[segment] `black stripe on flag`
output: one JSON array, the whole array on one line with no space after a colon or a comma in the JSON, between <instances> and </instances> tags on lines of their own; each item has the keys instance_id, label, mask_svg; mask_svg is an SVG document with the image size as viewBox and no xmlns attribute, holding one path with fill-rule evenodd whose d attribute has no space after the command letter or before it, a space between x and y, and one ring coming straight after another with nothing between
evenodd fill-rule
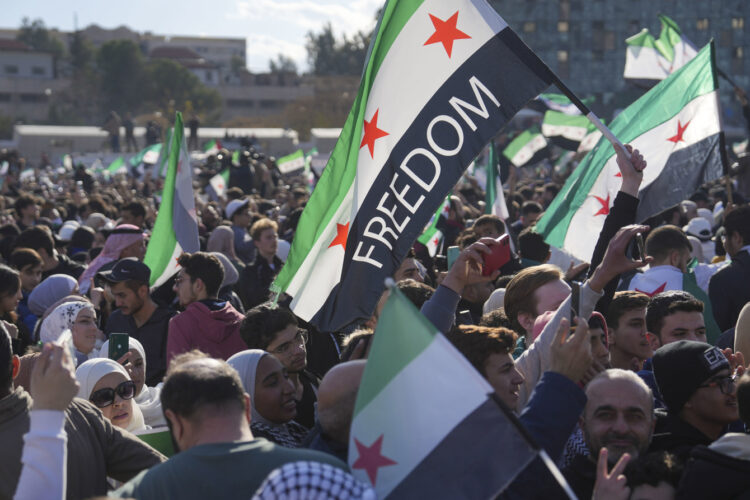
<instances>
[{"instance_id":1,"label":"black stripe on flag","mask_svg":"<svg viewBox=\"0 0 750 500\"><path fill-rule=\"evenodd\" d=\"M521 471L536 457L537 453L503 412L496 401L488 399L455 427L411 472L390 494L388 498L447 498L486 499L495 497L508 486Z\"/></svg>"},{"instance_id":2,"label":"black stripe on flag","mask_svg":"<svg viewBox=\"0 0 750 500\"><path fill-rule=\"evenodd\" d=\"M659 175L653 182L639 192L639 203L636 220L643 221L659 212L684 200L697 190L699 186L707 182L717 179L723 175L725 170L725 160L723 132L719 132L671 154Z\"/></svg>"},{"instance_id":3,"label":"black stripe on flag","mask_svg":"<svg viewBox=\"0 0 750 500\"><path fill-rule=\"evenodd\" d=\"M341 279L311 322L317 325L321 331L339 331L356 320L369 318L384 288L384 278L392 276L431 216L471 162L492 137L529 101L550 85L554 76L545 64L507 27L488 41L452 74L421 110L394 148L381 171L371 186L355 219L351 222ZM479 94L489 113L487 119L464 107L461 114L450 102L454 97L479 108L479 103L475 91ZM364 234L370 223L369 232L383 232L383 224L371 221L379 217L394 233L385 233L388 245ZM394 191L402 192L408 188L405 199L414 206L422 195L424 199L414 214L397 200ZM427 192L402 169L402 162L412 154L407 164L415 175L431 186ZM423 154L414 154L420 148L429 151L440 164L440 176L431 184L435 171L432 160ZM476 82L480 82L500 103L498 108L483 90L477 90ZM438 117L431 130L432 146L428 138L428 126ZM389 97L397 101L400 95L396 94ZM389 185L397 174L393 189ZM477 129L472 129L466 117ZM392 216L384 212L393 210Z\"/></svg>"}]
</instances>

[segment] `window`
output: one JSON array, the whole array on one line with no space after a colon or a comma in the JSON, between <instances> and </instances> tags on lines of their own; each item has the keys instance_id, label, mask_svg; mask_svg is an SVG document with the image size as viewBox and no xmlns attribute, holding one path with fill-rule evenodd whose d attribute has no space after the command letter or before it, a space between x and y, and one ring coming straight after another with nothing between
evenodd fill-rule
<instances>
[{"instance_id":1,"label":"window","mask_svg":"<svg viewBox=\"0 0 750 500\"><path fill-rule=\"evenodd\" d=\"M561 50L557 51L557 58L558 62L567 62L568 60L568 51L564 50Z\"/></svg>"},{"instance_id":2,"label":"window","mask_svg":"<svg viewBox=\"0 0 750 500\"><path fill-rule=\"evenodd\" d=\"M6 65L4 68L6 74L13 75L18 74L19 70L18 66L16 65Z\"/></svg>"},{"instance_id":3,"label":"window","mask_svg":"<svg viewBox=\"0 0 750 500\"><path fill-rule=\"evenodd\" d=\"M744 51L742 46L739 46L734 48L733 53L733 58L736 59L743 59L744 55Z\"/></svg>"},{"instance_id":4,"label":"window","mask_svg":"<svg viewBox=\"0 0 750 500\"><path fill-rule=\"evenodd\" d=\"M569 23L566 21L559 21L557 25L558 32L565 33L569 32Z\"/></svg>"},{"instance_id":5,"label":"window","mask_svg":"<svg viewBox=\"0 0 750 500\"><path fill-rule=\"evenodd\" d=\"M214 75L212 71L206 71L205 75L206 79L206 81L211 82L213 81L213 77Z\"/></svg>"},{"instance_id":6,"label":"window","mask_svg":"<svg viewBox=\"0 0 750 500\"><path fill-rule=\"evenodd\" d=\"M734 17L736 18L732 18L731 23L733 29L743 29L744 27L744 18L740 17Z\"/></svg>"},{"instance_id":7,"label":"window","mask_svg":"<svg viewBox=\"0 0 750 500\"><path fill-rule=\"evenodd\" d=\"M268 109L269 108L273 108L284 105L283 104L283 102L275 100L261 100L260 103L260 107Z\"/></svg>"},{"instance_id":8,"label":"window","mask_svg":"<svg viewBox=\"0 0 750 500\"><path fill-rule=\"evenodd\" d=\"M42 76L46 74L45 68L43 67L37 66L33 66L32 69L32 74L38 76Z\"/></svg>"},{"instance_id":9,"label":"window","mask_svg":"<svg viewBox=\"0 0 750 500\"><path fill-rule=\"evenodd\" d=\"M46 102L47 98L46 94L20 94L20 101L27 103L33 103Z\"/></svg>"},{"instance_id":10,"label":"window","mask_svg":"<svg viewBox=\"0 0 750 500\"><path fill-rule=\"evenodd\" d=\"M709 26L709 20L706 18L701 18L696 21L696 28L703 31L707 30Z\"/></svg>"},{"instance_id":11,"label":"window","mask_svg":"<svg viewBox=\"0 0 750 500\"><path fill-rule=\"evenodd\" d=\"M525 22L523 25L523 31L528 33L537 31L536 30L536 23L534 22Z\"/></svg>"}]
</instances>

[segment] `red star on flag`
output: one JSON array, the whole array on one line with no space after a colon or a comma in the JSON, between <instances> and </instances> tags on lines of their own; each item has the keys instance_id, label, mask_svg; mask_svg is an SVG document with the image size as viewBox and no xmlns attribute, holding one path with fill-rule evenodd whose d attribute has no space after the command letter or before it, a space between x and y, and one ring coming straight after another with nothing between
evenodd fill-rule
<instances>
[{"instance_id":1,"label":"red star on flag","mask_svg":"<svg viewBox=\"0 0 750 500\"><path fill-rule=\"evenodd\" d=\"M436 247L439 243L439 238L437 237L435 237L433 241L433 243Z\"/></svg>"},{"instance_id":2,"label":"red star on flag","mask_svg":"<svg viewBox=\"0 0 750 500\"><path fill-rule=\"evenodd\" d=\"M676 144L681 141L684 142L683 135L686 129L690 123L690 121L686 122L686 123L683 127L678 119L678 129L677 134L672 137L668 138L667 140L672 142Z\"/></svg>"},{"instance_id":3,"label":"red star on flag","mask_svg":"<svg viewBox=\"0 0 750 500\"><path fill-rule=\"evenodd\" d=\"M378 128L377 124L379 109L377 109L370 121L364 120L364 133L360 147L360 149L366 145L367 145L371 155L371 158L374 158L374 144L377 139L389 135L388 133Z\"/></svg>"},{"instance_id":4,"label":"red star on flag","mask_svg":"<svg viewBox=\"0 0 750 500\"><path fill-rule=\"evenodd\" d=\"M619 173L615 174L615 177L620 177L621 179L622 175L621 172L617 172Z\"/></svg>"},{"instance_id":5,"label":"red star on flag","mask_svg":"<svg viewBox=\"0 0 750 500\"><path fill-rule=\"evenodd\" d=\"M639 289L637 288L634 290L637 292L642 293L650 297L652 297L664 291L667 283L665 282L662 284L657 288L651 292L650 293Z\"/></svg>"},{"instance_id":6,"label":"red star on flag","mask_svg":"<svg viewBox=\"0 0 750 500\"><path fill-rule=\"evenodd\" d=\"M593 196L602 206L599 211L594 214L594 216L603 215L609 215L610 196L608 193L606 199L597 196Z\"/></svg>"},{"instance_id":7,"label":"red star on flag","mask_svg":"<svg viewBox=\"0 0 750 500\"><path fill-rule=\"evenodd\" d=\"M337 223L337 235L331 243L328 248L338 245L342 245L342 248L346 249L346 245L348 236L349 222L344 225Z\"/></svg>"},{"instance_id":8,"label":"red star on flag","mask_svg":"<svg viewBox=\"0 0 750 500\"><path fill-rule=\"evenodd\" d=\"M375 485L378 469L383 466L394 465L398 463L380 454L384 435L381 435L372 445L368 447L364 445L355 438L355 444L357 448L359 456L352 466L352 469L362 469L366 471L372 485Z\"/></svg>"},{"instance_id":9,"label":"red star on flag","mask_svg":"<svg viewBox=\"0 0 750 500\"><path fill-rule=\"evenodd\" d=\"M470 39L471 37L465 33L457 29L458 10L451 17L444 21L429 13L430 18L435 29L435 31L424 44L425 45L441 42L449 58L451 57L453 44L455 40L462 39Z\"/></svg>"}]
</instances>

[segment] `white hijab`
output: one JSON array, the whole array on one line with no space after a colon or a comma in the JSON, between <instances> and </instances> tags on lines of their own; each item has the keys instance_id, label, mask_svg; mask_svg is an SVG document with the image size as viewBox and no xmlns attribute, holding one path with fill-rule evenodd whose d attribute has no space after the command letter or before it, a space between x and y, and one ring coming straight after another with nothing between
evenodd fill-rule
<instances>
[{"instance_id":1,"label":"white hijab","mask_svg":"<svg viewBox=\"0 0 750 500\"><path fill-rule=\"evenodd\" d=\"M76 377L80 384L80 388L77 397L88 400L95 386L101 378L111 373L118 372L124 375L127 380L131 380L130 375L124 367L115 361L107 358L95 358L86 361L79 366L76 371ZM136 433L147 429L144 422L144 418L137 404L132 405L133 410L133 414L129 424L125 430Z\"/></svg>"},{"instance_id":2,"label":"white hijab","mask_svg":"<svg viewBox=\"0 0 750 500\"><path fill-rule=\"evenodd\" d=\"M146 425L152 427L159 427L168 425L167 424L161 408L160 394L163 383L158 384L156 387L148 387L145 382L139 393L135 396L134 400L141 411ZM147 360L145 350L141 343L135 338L129 337L129 349L135 349L142 357L144 364L144 372L146 369ZM99 358L108 358L109 340L106 340L99 351Z\"/></svg>"},{"instance_id":3,"label":"white hijab","mask_svg":"<svg viewBox=\"0 0 750 500\"><path fill-rule=\"evenodd\" d=\"M268 352L258 349L250 349L234 354L226 362L238 372L246 392L249 394L251 407L251 423L264 423L270 426L275 426L279 425L271 422L258 413L254 399L255 393L255 381L258 364L263 357L270 354Z\"/></svg>"},{"instance_id":4,"label":"white hijab","mask_svg":"<svg viewBox=\"0 0 750 500\"><path fill-rule=\"evenodd\" d=\"M89 309L95 313L94 306L90 303L82 300L80 301L66 302L59 305L44 319L40 329L40 339L43 343L54 342L60 337L65 330L71 330L80 311L84 309Z\"/></svg>"}]
</instances>

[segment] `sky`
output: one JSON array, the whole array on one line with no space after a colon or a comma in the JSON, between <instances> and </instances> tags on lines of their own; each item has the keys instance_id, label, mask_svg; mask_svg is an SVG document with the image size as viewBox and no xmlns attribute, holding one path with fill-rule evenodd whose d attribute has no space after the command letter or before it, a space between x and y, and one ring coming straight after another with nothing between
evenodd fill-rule
<instances>
[{"instance_id":1,"label":"sky","mask_svg":"<svg viewBox=\"0 0 750 500\"><path fill-rule=\"evenodd\" d=\"M118 1L84 0L13 0L4 2L1 28L19 28L23 18L42 19L46 26L72 32L76 18L79 29L94 23L107 29L125 25L138 32L150 31L156 34L246 38L248 69L256 72L267 71L269 61L281 53L294 59L301 71L308 68L305 47L305 34L309 31L319 32L324 24L331 22L335 35L352 34L359 30L371 30L375 24L374 14L385 0L134 0Z\"/></svg>"}]
</instances>

